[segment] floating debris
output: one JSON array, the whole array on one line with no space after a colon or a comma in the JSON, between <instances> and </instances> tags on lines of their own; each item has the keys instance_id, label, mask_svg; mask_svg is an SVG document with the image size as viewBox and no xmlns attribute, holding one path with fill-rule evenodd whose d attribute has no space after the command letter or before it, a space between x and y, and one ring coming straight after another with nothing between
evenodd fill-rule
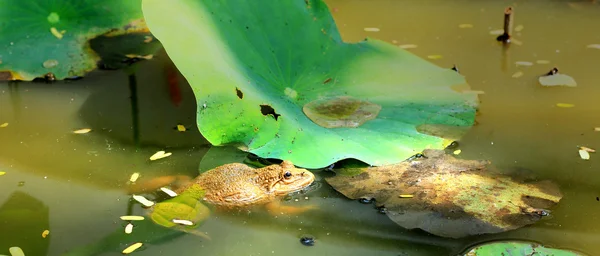
<instances>
[{"instance_id":1,"label":"floating debris","mask_svg":"<svg viewBox=\"0 0 600 256\"><path fill-rule=\"evenodd\" d=\"M539 64L550 64L550 61L548 60L537 60L536 63Z\"/></svg>"},{"instance_id":2,"label":"floating debris","mask_svg":"<svg viewBox=\"0 0 600 256\"><path fill-rule=\"evenodd\" d=\"M143 244L144 243L138 242L136 243L135 243L131 245L122 251L123 254L129 254L140 248Z\"/></svg>"},{"instance_id":3,"label":"floating debris","mask_svg":"<svg viewBox=\"0 0 600 256\"><path fill-rule=\"evenodd\" d=\"M364 31L371 32L379 32L380 30L379 28L369 27L371 28L367 27L369 28L364 28Z\"/></svg>"},{"instance_id":4,"label":"floating debris","mask_svg":"<svg viewBox=\"0 0 600 256\"><path fill-rule=\"evenodd\" d=\"M1 125L0 123L0 128L4 128L8 126L10 124L8 123L2 123Z\"/></svg>"},{"instance_id":5,"label":"floating debris","mask_svg":"<svg viewBox=\"0 0 600 256\"><path fill-rule=\"evenodd\" d=\"M588 151L581 149L578 151L581 158L581 159L585 160L589 160L590 159L590 155Z\"/></svg>"},{"instance_id":6,"label":"floating debris","mask_svg":"<svg viewBox=\"0 0 600 256\"><path fill-rule=\"evenodd\" d=\"M191 221L187 220L176 219L173 219L172 222L176 224L186 225L187 226L191 226L195 224Z\"/></svg>"},{"instance_id":7,"label":"floating debris","mask_svg":"<svg viewBox=\"0 0 600 256\"><path fill-rule=\"evenodd\" d=\"M580 150L582 150L586 151L590 153L595 153L596 151L597 150L588 147L582 146L580 146Z\"/></svg>"},{"instance_id":8,"label":"floating debris","mask_svg":"<svg viewBox=\"0 0 600 256\"><path fill-rule=\"evenodd\" d=\"M567 108L571 108L575 106L574 104L564 103L557 103L556 106L558 107Z\"/></svg>"},{"instance_id":9,"label":"floating debris","mask_svg":"<svg viewBox=\"0 0 600 256\"><path fill-rule=\"evenodd\" d=\"M532 66L533 64L532 62L524 61L518 61L514 63L518 66Z\"/></svg>"},{"instance_id":10,"label":"floating debris","mask_svg":"<svg viewBox=\"0 0 600 256\"><path fill-rule=\"evenodd\" d=\"M25 256L24 252L23 251L20 247L10 247L9 250L9 254L10 252L11 256Z\"/></svg>"},{"instance_id":11,"label":"floating debris","mask_svg":"<svg viewBox=\"0 0 600 256\"><path fill-rule=\"evenodd\" d=\"M141 176L139 172L136 172L132 174L129 180L131 183L135 183L139 178Z\"/></svg>"},{"instance_id":12,"label":"floating debris","mask_svg":"<svg viewBox=\"0 0 600 256\"><path fill-rule=\"evenodd\" d=\"M405 49L413 49L418 47L417 45L413 44L406 44L402 45L399 45L400 48Z\"/></svg>"},{"instance_id":13,"label":"floating debris","mask_svg":"<svg viewBox=\"0 0 600 256\"><path fill-rule=\"evenodd\" d=\"M589 44L591 45L587 45L587 48L600 49L600 44Z\"/></svg>"},{"instance_id":14,"label":"floating debris","mask_svg":"<svg viewBox=\"0 0 600 256\"><path fill-rule=\"evenodd\" d=\"M542 86L559 86L576 87L577 85L576 81L571 77L567 75L558 73L558 69L556 67L551 70L545 75L538 78L538 80Z\"/></svg>"},{"instance_id":15,"label":"floating debris","mask_svg":"<svg viewBox=\"0 0 600 256\"><path fill-rule=\"evenodd\" d=\"M459 155L462 151L459 149L454 151L453 152L454 155Z\"/></svg>"},{"instance_id":16,"label":"floating debris","mask_svg":"<svg viewBox=\"0 0 600 256\"><path fill-rule=\"evenodd\" d=\"M50 231L48 230L44 230L41 235L43 239L44 238L45 238L49 235Z\"/></svg>"},{"instance_id":17,"label":"floating debris","mask_svg":"<svg viewBox=\"0 0 600 256\"><path fill-rule=\"evenodd\" d=\"M173 154L171 152L167 153L164 151L158 151L149 158L152 162L153 161L160 159L165 158Z\"/></svg>"},{"instance_id":18,"label":"floating debris","mask_svg":"<svg viewBox=\"0 0 600 256\"><path fill-rule=\"evenodd\" d=\"M154 205L155 203L149 200L142 196L138 195L132 195L133 199L147 207L150 207Z\"/></svg>"},{"instance_id":19,"label":"floating debris","mask_svg":"<svg viewBox=\"0 0 600 256\"><path fill-rule=\"evenodd\" d=\"M42 65L43 67L48 69L56 67L59 63L58 60L53 59L49 59L49 60L44 61Z\"/></svg>"},{"instance_id":20,"label":"floating debris","mask_svg":"<svg viewBox=\"0 0 600 256\"><path fill-rule=\"evenodd\" d=\"M177 130L181 132L185 132L187 130L185 126L180 124L177 125Z\"/></svg>"},{"instance_id":21,"label":"floating debris","mask_svg":"<svg viewBox=\"0 0 600 256\"><path fill-rule=\"evenodd\" d=\"M164 187L162 187L159 189L168 195L172 197L176 197L177 195L177 193L168 188Z\"/></svg>"},{"instance_id":22,"label":"floating debris","mask_svg":"<svg viewBox=\"0 0 600 256\"><path fill-rule=\"evenodd\" d=\"M73 131L73 133L78 134L85 134L90 132L92 130L89 128L83 128L85 129L81 129Z\"/></svg>"},{"instance_id":23,"label":"floating debris","mask_svg":"<svg viewBox=\"0 0 600 256\"><path fill-rule=\"evenodd\" d=\"M514 29L514 31L519 32L523 30L524 28L524 26L522 25L517 25Z\"/></svg>"},{"instance_id":24,"label":"floating debris","mask_svg":"<svg viewBox=\"0 0 600 256\"><path fill-rule=\"evenodd\" d=\"M473 28L473 25L471 24L459 24L458 27L461 28Z\"/></svg>"},{"instance_id":25,"label":"floating debris","mask_svg":"<svg viewBox=\"0 0 600 256\"><path fill-rule=\"evenodd\" d=\"M133 230L133 225L132 223L128 223L125 228L125 233L127 234L131 234Z\"/></svg>"},{"instance_id":26,"label":"floating debris","mask_svg":"<svg viewBox=\"0 0 600 256\"><path fill-rule=\"evenodd\" d=\"M525 74L521 71L519 71L515 72L512 76L512 78L518 78L524 75Z\"/></svg>"},{"instance_id":27,"label":"floating debris","mask_svg":"<svg viewBox=\"0 0 600 256\"><path fill-rule=\"evenodd\" d=\"M130 221L140 221L146 219L142 216L135 216L131 215L127 215L125 216L121 216L120 218L121 220Z\"/></svg>"}]
</instances>

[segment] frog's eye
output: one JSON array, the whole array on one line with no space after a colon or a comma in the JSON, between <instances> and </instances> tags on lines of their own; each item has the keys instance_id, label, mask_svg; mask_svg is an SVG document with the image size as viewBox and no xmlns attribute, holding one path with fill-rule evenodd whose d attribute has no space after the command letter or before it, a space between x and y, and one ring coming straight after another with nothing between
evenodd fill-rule
<instances>
[{"instance_id":1,"label":"frog's eye","mask_svg":"<svg viewBox=\"0 0 600 256\"><path fill-rule=\"evenodd\" d=\"M286 178L286 179L291 177L292 176L291 172L287 171L284 173L284 178Z\"/></svg>"}]
</instances>

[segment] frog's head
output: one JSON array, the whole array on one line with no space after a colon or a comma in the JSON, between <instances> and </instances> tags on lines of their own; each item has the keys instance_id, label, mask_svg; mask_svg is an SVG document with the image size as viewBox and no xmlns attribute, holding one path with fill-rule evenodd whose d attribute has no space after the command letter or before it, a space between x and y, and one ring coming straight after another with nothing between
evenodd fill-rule
<instances>
[{"instance_id":1,"label":"frog's head","mask_svg":"<svg viewBox=\"0 0 600 256\"><path fill-rule=\"evenodd\" d=\"M284 161L277 168L278 172L277 174L278 176L277 181L272 184L271 191L278 195L282 195L290 193L301 190L309 186L313 182L315 178L313 173L305 169L300 168L296 168L290 161Z\"/></svg>"}]
</instances>

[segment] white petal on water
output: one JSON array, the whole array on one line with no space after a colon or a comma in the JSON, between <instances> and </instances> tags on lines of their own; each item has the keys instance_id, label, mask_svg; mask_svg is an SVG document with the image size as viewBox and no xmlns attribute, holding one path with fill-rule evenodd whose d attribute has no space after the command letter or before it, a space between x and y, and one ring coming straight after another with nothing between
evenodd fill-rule
<instances>
[{"instance_id":1,"label":"white petal on water","mask_svg":"<svg viewBox=\"0 0 600 256\"><path fill-rule=\"evenodd\" d=\"M128 215L126 216L121 216L120 218L121 220L130 221L144 220L145 218L142 216L136 216Z\"/></svg>"},{"instance_id":2,"label":"white petal on water","mask_svg":"<svg viewBox=\"0 0 600 256\"><path fill-rule=\"evenodd\" d=\"M142 196L138 195L133 195L133 198L140 203L147 207L153 206L155 203L149 200Z\"/></svg>"},{"instance_id":3,"label":"white petal on water","mask_svg":"<svg viewBox=\"0 0 600 256\"><path fill-rule=\"evenodd\" d=\"M503 29L496 29L498 30L493 30L489 32L491 35L501 35L505 32L504 31Z\"/></svg>"},{"instance_id":4,"label":"white petal on water","mask_svg":"<svg viewBox=\"0 0 600 256\"><path fill-rule=\"evenodd\" d=\"M131 234L133 230L133 225L132 223L128 223L125 228L125 233L127 234Z\"/></svg>"},{"instance_id":5,"label":"white petal on water","mask_svg":"<svg viewBox=\"0 0 600 256\"><path fill-rule=\"evenodd\" d=\"M548 64L551 62L548 60L537 60L536 63L539 64Z\"/></svg>"},{"instance_id":6,"label":"white petal on water","mask_svg":"<svg viewBox=\"0 0 600 256\"><path fill-rule=\"evenodd\" d=\"M519 78L519 77L523 76L524 73L522 71L519 71L515 72L512 76L512 78Z\"/></svg>"},{"instance_id":7,"label":"white petal on water","mask_svg":"<svg viewBox=\"0 0 600 256\"><path fill-rule=\"evenodd\" d=\"M178 224L190 226L194 225L194 223L188 220L174 219L172 221L173 223Z\"/></svg>"},{"instance_id":8,"label":"white petal on water","mask_svg":"<svg viewBox=\"0 0 600 256\"><path fill-rule=\"evenodd\" d=\"M518 66L532 66L533 64L532 62L524 61L518 61L514 63Z\"/></svg>"},{"instance_id":9,"label":"white petal on water","mask_svg":"<svg viewBox=\"0 0 600 256\"><path fill-rule=\"evenodd\" d=\"M558 74L542 76L538 79L541 85L546 86L559 86L576 87L577 85L576 81L571 77L567 75L559 73Z\"/></svg>"},{"instance_id":10,"label":"white petal on water","mask_svg":"<svg viewBox=\"0 0 600 256\"><path fill-rule=\"evenodd\" d=\"M82 129L81 129L73 131L73 133L78 134L85 134L90 132L92 130L89 128L84 128Z\"/></svg>"},{"instance_id":11,"label":"white petal on water","mask_svg":"<svg viewBox=\"0 0 600 256\"><path fill-rule=\"evenodd\" d=\"M132 174L129 181L132 183L136 182L139 177L140 177L140 173L136 172Z\"/></svg>"},{"instance_id":12,"label":"white petal on water","mask_svg":"<svg viewBox=\"0 0 600 256\"><path fill-rule=\"evenodd\" d=\"M173 154L170 152L166 153L165 151L158 151L149 158L152 161L164 158L169 156Z\"/></svg>"},{"instance_id":13,"label":"white petal on water","mask_svg":"<svg viewBox=\"0 0 600 256\"><path fill-rule=\"evenodd\" d=\"M590 158L590 156L589 152L585 151L587 150L580 149L579 152L579 156L580 154L581 159L585 160L589 160Z\"/></svg>"},{"instance_id":14,"label":"white petal on water","mask_svg":"<svg viewBox=\"0 0 600 256\"><path fill-rule=\"evenodd\" d=\"M459 26L457 27L462 28L473 28L473 25L471 24L459 24Z\"/></svg>"},{"instance_id":15,"label":"white petal on water","mask_svg":"<svg viewBox=\"0 0 600 256\"><path fill-rule=\"evenodd\" d=\"M168 188L164 187L162 187L159 189L168 195L172 197L176 197L177 195L177 193Z\"/></svg>"},{"instance_id":16,"label":"white petal on water","mask_svg":"<svg viewBox=\"0 0 600 256\"><path fill-rule=\"evenodd\" d=\"M399 45L400 48L405 49L410 49L417 48L417 45L413 44L406 44L402 45Z\"/></svg>"},{"instance_id":17,"label":"white petal on water","mask_svg":"<svg viewBox=\"0 0 600 256\"><path fill-rule=\"evenodd\" d=\"M371 27L364 28L364 31L371 32L378 32L381 30L378 28L372 27Z\"/></svg>"},{"instance_id":18,"label":"white petal on water","mask_svg":"<svg viewBox=\"0 0 600 256\"><path fill-rule=\"evenodd\" d=\"M20 247L11 247L10 246L9 251L11 255L12 256L25 256L24 252L23 251Z\"/></svg>"},{"instance_id":19,"label":"white petal on water","mask_svg":"<svg viewBox=\"0 0 600 256\"><path fill-rule=\"evenodd\" d=\"M600 44L589 44L591 45L587 45L587 48L600 49Z\"/></svg>"}]
</instances>

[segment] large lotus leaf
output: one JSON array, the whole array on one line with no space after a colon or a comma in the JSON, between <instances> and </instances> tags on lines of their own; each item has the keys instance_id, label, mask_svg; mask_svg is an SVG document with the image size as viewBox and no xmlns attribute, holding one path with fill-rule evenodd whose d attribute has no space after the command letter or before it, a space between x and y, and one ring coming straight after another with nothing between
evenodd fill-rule
<instances>
[{"instance_id":1,"label":"large lotus leaf","mask_svg":"<svg viewBox=\"0 0 600 256\"><path fill-rule=\"evenodd\" d=\"M214 145L235 144L261 157L285 159L305 168L317 168L326 166L340 159L355 158L376 165L400 162L427 147L442 148L446 140L428 134L422 129L423 125L432 125L438 128L463 128L463 133L473 124L477 97L470 93L463 77L452 70L438 67L408 52L381 41L370 39L357 43L343 43L327 7L321 0L265 0L259 1L225 0L204 1L198 0L143 0L144 15L151 31L164 45L169 55L193 88L198 104L197 122L201 133ZM302 110L308 106L323 106L317 109ZM305 116L306 111L312 113L312 118Z\"/></svg>"},{"instance_id":2,"label":"large lotus leaf","mask_svg":"<svg viewBox=\"0 0 600 256\"><path fill-rule=\"evenodd\" d=\"M354 168L360 170L343 170L347 175L338 175L325 179L335 189L349 198L374 198L378 206L387 208L387 216L398 224L408 229L418 228L439 236L456 238L471 235L501 232L511 230L535 223L548 214L548 209L558 203L562 196L557 186L549 181L534 182L527 177L523 177L502 175L500 171L488 166L488 161L458 159L439 150L424 150L424 158L418 158L392 165L363 168Z\"/></svg>"},{"instance_id":3,"label":"large lotus leaf","mask_svg":"<svg viewBox=\"0 0 600 256\"><path fill-rule=\"evenodd\" d=\"M141 9L141 0L62 0L58 1L42 0L0 0L0 80L31 80L51 72L58 79L74 76L80 76L94 69L99 58L89 45L89 40L103 34L116 35L134 32L147 32Z\"/></svg>"},{"instance_id":4,"label":"large lotus leaf","mask_svg":"<svg viewBox=\"0 0 600 256\"><path fill-rule=\"evenodd\" d=\"M533 255L540 256L584 256L584 254L566 250L545 247L537 243L513 241L498 241L496 242L486 243L475 247L469 250L464 256L483 256L492 255L515 256L529 256Z\"/></svg>"}]
</instances>

